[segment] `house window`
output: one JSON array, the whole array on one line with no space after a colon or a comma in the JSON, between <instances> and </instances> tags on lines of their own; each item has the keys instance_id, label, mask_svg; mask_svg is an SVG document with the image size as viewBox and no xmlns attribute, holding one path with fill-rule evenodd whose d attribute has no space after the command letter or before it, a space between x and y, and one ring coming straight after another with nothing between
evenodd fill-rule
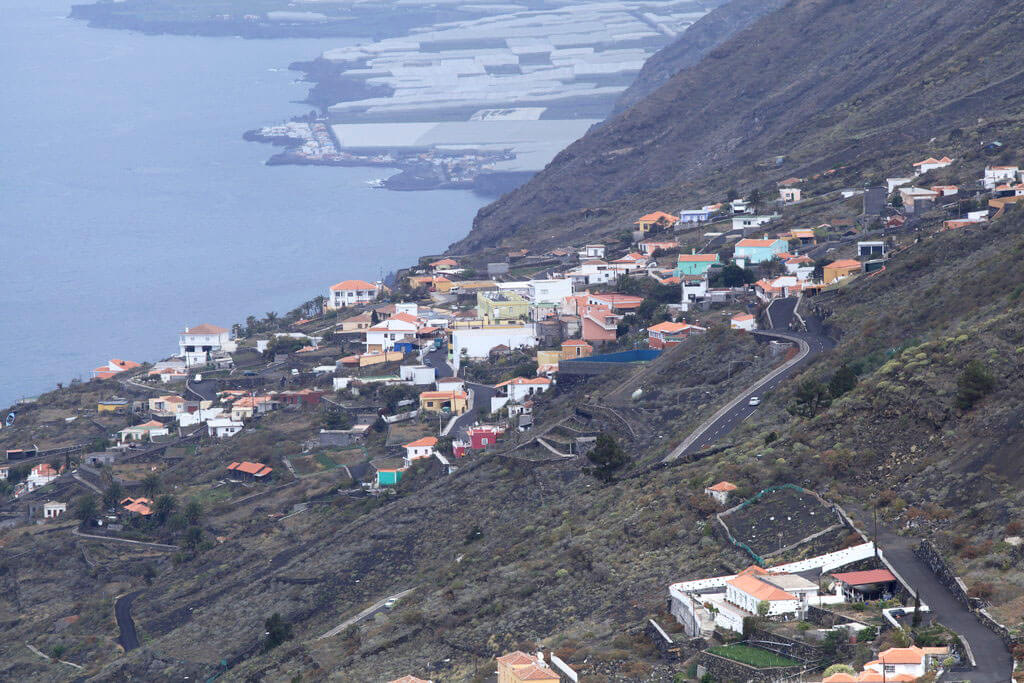
<instances>
[{"instance_id":1,"label":"house window","mask_svg":"<svg viewBox=\"0 0 1024 683\"><path fill-rule=\"evenodd\" d=\"M885 663L884 668L885 673L895 673L896 669L895 665L886 664Z\"/></svg>"}]
</instances>

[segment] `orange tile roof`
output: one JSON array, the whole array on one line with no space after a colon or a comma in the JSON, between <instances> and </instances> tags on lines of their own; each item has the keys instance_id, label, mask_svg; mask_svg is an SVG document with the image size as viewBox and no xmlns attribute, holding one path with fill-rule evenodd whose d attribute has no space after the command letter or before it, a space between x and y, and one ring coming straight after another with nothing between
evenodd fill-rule
<instances>
[{"instance_id":1,"label":"orange tile roof","mask_svg":"<svg viewBox=\"0 0 1024 683\"><path fill-rule=\"evenodd\" d=\"M60 473L48 463L42 463L32 468L31 472L39 476L56 476Z\"/></svg>"},{"instance_id":2,"label":"orange tile roof","mask_svg":"<svg viewBox=\"0 0 1024 683\"><path fill-rule=\"evenodd\" d=\"M424 437L404 445L405 448L428 447L433 447L437 444L438 440L436 437Z\"/></svg>"},{"instance_id":3,"label":"orange tile roof","mask_svg":"<svg viewBox=\"0 0 1024 683\"><path fill-rule=\"evenodd\" d=\"M377 288L374 285L362 280L345 280L329 287L331 291L356 290L373 290Z\"/></svg>"},{"instance_id":4,"label":"orange tile roof","mask_svg":"<svg viewBox=\"0 0 1024 683\"><path fill-rule=\"evenodd\" d=\"M556 673L544 666L535 664L519 669L515 669L512 674L512 679L516 681L559 681L560 679Z\"/></svg>"},{"instance_id":5,"label":"orange tile roof","mask_svg":"<svg viewBox=\"0 0 1024 683\"><path fill-rule=\"evenodd\" d=\"M726 582L741 591L759 600L770 601L796 600L796 597L790 593L749 574L741 574Z\"/></svg>"},{"instance_id":6,"label":"orange tile roof","mask_svg":"<svg viewBox=\"0 0 1024 683\"><path fill-rule=\"evenodd\" d=\"M424 680L411 675L407 675L389 682L390 683L429 683L429 681Z\"/></svg>"},{"instance_id":7,"label":"orange tile roof","mask_svg":"<svg viewBox=\"0 0 1024 683\"><path fill-rule=\"evenodd\" d=\"M679 332L691 326L685 323L678 323L666 321L649 327L648 326L647 331L672 333Z\"/></svg>"},{"instance_id":8,"label":"orange tile roof","mask_svg":"<svg viewBox=\"0 0 1024 683\"><path fill-rule=\"evenodd\" d=\"M883 664L920 664L926 654L938 654L947 652L947 648L931 648L933 651L929 653L924 649L914 646L903 648L893 648L880 652L878 658L875 662Z\"/></svg>"},{"instance_id":9,"label":"orange tile roof","mask_svg":"<svg viewBox=\"0 0 1024 683\"><path fill-rule=\"evenodd\" d=\"M733 315L732 320L737 321L741 321L750 320L755 318L755 316L751 314L738 314L734 316Z\"/></svg>"},{"instance_id":10,"label":"orange tile roof","mask_svg":"<svg viewBox=\"0 0 1024 683\"><path fill-rule=\"evenodd\" d=\"M934 157L930 157L922 161L913 163L913 166L919 166L928 164L949 163L954 161L947 156L945 156L941 159L935 159Z\"/></svg>"},{"instance_id":11,"label":"orange tile roof","mask_svg":"<svg viewBox=\"0 0 1024 683\"><path fill-rule=\"evenodd\" d=\"M538 377L529 379L521 377L517 377L510 380L495 385L495 387L500 387L508 385L531 385L535 384L540 385L548 385L552 382L549 378Z\"/></svg>"},{"instance_id":12,"label":"orange tile roof","mask_svg":"<svg viewBox=\"0 0 1024 683\"><path fill-rule=\"evenodd\" d=\"M562 342L561 347L570 346L593 347L589 343L583 340L579 339L573 339Z\"/></svg>"},{"instance_id":13,"label":"orange tile roof","mask_svg":"<svg viewBox=\"0 0 1024 683\"><path fill-rule=\"evenodd\" d=\"M428 264L432 267L442 266L449 265L458 265L458 262L456 260L449 258L443 258L439 260Z\"/></svg>"},{"instance_id":14,"label":"orange tile roof","mask_svg":"<svg viewBox=\"0 0 1024 683\"><path fill-rule=\"evenodd\" d=\"M220 334L228 332L228 330L211 324L203 324L185 329L185 334Z\"/></svg>"},{"instance_id":15,"label":"orange tile roof","mask_svg":"<svg viewBox=\"0 0 1024 683\"><path fill-rule=\"evenodd\" d=\"M714 262L718 261L718 254L680 254L678 257L678 262L696 263L707 262Z\"/></svg>"},{"instance_id":16,"label":"orange tile roof","mask_svg":"<svg viewBox=\"0 0 1024 683\"><path fill-rule=\"evenodd\" d=\"M398 313L393 315L388 319L392 320L396 320L413 324L418 324L419 320L416 317L406 313Z\"/></svg>"},{"instance_id":17,"label":"orange tile roof","mask_svg":"<svg viewBox=\"0 0 1024 683\"><path fill-rule=\"evenodd\" d=\"M677 216L661 211L651 212L640 217L635 223L638 224L642 222L656 222L659 220L663 219L669 222L675 222L679 220Z\"/></svg>"},{"instance_id":18,"label":"orange tile roof","mask_svg":"<svg viewBox=\"0 0 1024 683\"><path fill-rule=\"evenodd\" d=\"M778 239L748 239L741 239L736 245L738 247L767 247L772 245L779 241Z\"/></svg>"},{"instance_id":19,"label":"orange tile roof","mask_svg":"<svg viewBox=\"0 0 1024 683\"><path fill-rule=\"evenodd\" d=\"M535 664L536 660L535 656L533 656L521 651L515 651L497 658L495 659L499 663L509 664L513 666Z\"/></svg>"},{"instance_id":20,"label":"orange tile roof","mask_svg":"<svg viewBox=\"0 0 1024 683\"><path fill-rule=\"evenodd\" d=\"M466 392L460 391L425 391L420 394L420 398L437 399L445 399L466 398L467 396Z\"/></svg>"},{"instance_id":21,"label":"orange tile roof","mask_svg":"<svg viewBox=\"0 0 1024 683\"><path fill-rule=\"evenodd\" d=\"M722 481L710 487L709 486L709 490L720 492L726 492L736 490L738 487L730 482L726 481Z\"/></svg>"},{"instance_id":22,"label":"orange tile roof","mask_svg":"<svg viewBox=\"0 0 1024 683\"><path fill-rule=\"evenodd\" d=\"M257 476L264 476L270 473L274 469L261 463L255 463L247 461L241 462L232 462L226 469L236 471Z\"/></svg>"},{"instance_id":23,"label":"orange tile roof","mask_svg":"<svg viewBox=\"0 0 1024 683\"><path fill-rule=\"evenodd\" d=\"M827 267L834 268L858 268L861 266L860 262L852 259L841 259L829 263Z\"/></svg>"}]
</instances>

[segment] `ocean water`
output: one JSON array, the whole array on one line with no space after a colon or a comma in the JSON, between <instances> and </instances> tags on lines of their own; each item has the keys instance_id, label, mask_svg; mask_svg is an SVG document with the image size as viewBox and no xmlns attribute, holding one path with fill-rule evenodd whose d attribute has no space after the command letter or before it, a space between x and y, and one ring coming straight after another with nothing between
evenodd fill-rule
<instances>
[{"instance_id":1,"label":"ocean water","mask_svg":"<svg viewBox=\"0 0 1024 683\"><path fill-rule=\"evenodd\" d=\"M310 109L297 103L307 92L286 65L344 43L338 39L245 40L234 38L159 36L89 28L84 23L67 19L68 3L54 0L5 0L0 51L4 86L0 106L0 407L76 377L89 378L91 369L115 357L142 361L163 358L176 350L177 331L186 326L207 322L227 327L251 314L283 313L345 278L371 279L441 249L465 233L485 200L466 191L396 193L367 187L365 181L385 174L373 169L263 166L273 148L241 140L244 130L278 122Z\"/></svg>"}]
</instances>

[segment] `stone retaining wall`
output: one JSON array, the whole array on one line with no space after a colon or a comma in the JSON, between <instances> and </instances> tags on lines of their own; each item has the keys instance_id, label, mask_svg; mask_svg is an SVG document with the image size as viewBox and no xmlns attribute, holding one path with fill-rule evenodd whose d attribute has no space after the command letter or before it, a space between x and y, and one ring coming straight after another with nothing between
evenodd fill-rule
<instances>
[{"instance_id":1,"label":"stone retaining wall","mask_svg":"<svg viewBox=\"0 0 1024 683\"><path fill-rule=\"evenodd\" d=\"M705 651L700 654L698 661L698 679L706 673L710 674L714 681L742 681L748 683L772 683L782 680L799 672L802 667L784 667L765 669L758 669Z\"/></svg>"},{"instance_id":2,"label":"stone retaining wall","mask_svg":"<svg viewBox=\"0 0 1024 683\"><path fill-rule=\"evenodd\" d=\"M825 654L822 648L782 635L771 632L761 628L753 628L747 638L749 643L757 647L771 651L775 653L808 663L816 662L822 660Z\"/></svg>"},{"instance_id":3,"label":"stone retaining wall","mask_svg":"<svg viewBox=\"0 0 1024 683\"><path fill-rule=\"evenodd\" d=\"M983 625L995 633L1000 637L1010 650L1017 644L1024 643L1024 637L1013 635L1007 627L997 621L985 610L983 601L969 596L964 583L955 573L930 540L924 540L914 548L915 555L929 566L938 579L957 600L969 608Z\"/></svg>"}]
</instances>

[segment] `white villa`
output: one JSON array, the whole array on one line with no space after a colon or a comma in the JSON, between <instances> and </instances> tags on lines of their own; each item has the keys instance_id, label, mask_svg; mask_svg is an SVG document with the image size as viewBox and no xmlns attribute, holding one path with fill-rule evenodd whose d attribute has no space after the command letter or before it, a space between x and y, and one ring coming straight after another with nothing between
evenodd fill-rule
<instances>
[{"instance_id":1,"label":"white villa","mask_svg":"<svg viewBox=\"0 0 1024 683\"><path fill-rule=\"evenodd\" d=\"M229 330L210 324L202 324L197 326L186 328L179 336L179 355L184 359L186 367L201 366L206 365L210 360L213 351L235 351L235 345L230 340Z\"/></svg>"}]
</instances>

